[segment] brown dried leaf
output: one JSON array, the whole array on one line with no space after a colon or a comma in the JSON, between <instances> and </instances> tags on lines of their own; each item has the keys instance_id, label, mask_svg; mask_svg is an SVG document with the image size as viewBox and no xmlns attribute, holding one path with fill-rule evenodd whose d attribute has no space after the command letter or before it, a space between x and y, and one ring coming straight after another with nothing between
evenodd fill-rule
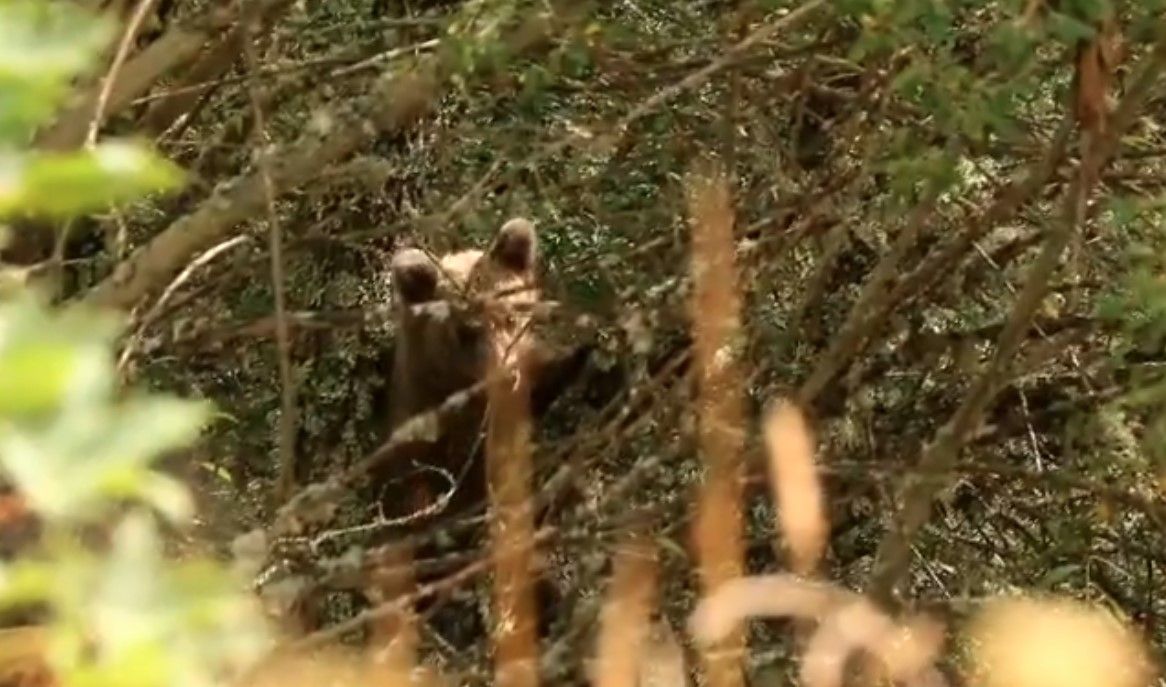
<instances>
[{"instance_id":1,"label":"brown dried leaf","mask_svg":"<svg viewBox=\"0 0 1166 687\"><path fill-rule=\"evenodd\" d=\"M790 401L782 399L772 405L765 420L764 433L769 457L771 489L778 514L778 526L784 534L790 554L790 567L798 574L810 574L817 566L825 549L829 530L822 495L822 490L814 462L814 441L800 409Z\"/></svg>"}]
</instances>

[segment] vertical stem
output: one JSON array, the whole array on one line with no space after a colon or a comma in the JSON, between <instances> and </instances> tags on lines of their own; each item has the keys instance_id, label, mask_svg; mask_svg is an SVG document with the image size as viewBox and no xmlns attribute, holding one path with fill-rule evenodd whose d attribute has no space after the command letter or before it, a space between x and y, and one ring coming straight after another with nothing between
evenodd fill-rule
<instances>
[{"instance_id":1,"label":"vertical stem","mask_svg":"<svg viewBox=\"0 0 1166 687\"><path fill-rule=\"evenodd\" d=\"M278 474L275 490L275 505L283 504L295 491L295 443L297 419L296 392L291 367L291 349L289 329L286 313L285 277L281 226L275 205L276 194L268 151L267 129L265 113L254 80L247 87L254 115L254 130L258 169L261 179L269 229L270 269L274 299L275 330L281 392L281 409L279 419L278 450ZM249 72L256 74L258 64L254 49L253 26L240 37Z\"/></svg>"},{"instance_id":2,"label":"vertical stem","mask_svg":"<svg viewBox=\"0 0 1166 687\"><path fill-rule=\"evenodd\" d=\"M692 265L694 288L692 318L696 372L698 376L697 406L699 447L705 467L705 479L699 494L693 536L703 593L708 594L727 581L743 575L744 544L742 535L743 469L741 458L744 436L743 379L737 362L741 301L737 286L733 231L734 217L728 181L720 168L708 168L689 176L688 200L693 232ZM745 645L743 632L737 630L721 642L702 651L709 687L741 687L744 681L741 666Z\"/></svg>"},{"instance_id":3,"label":"vertical stem","mask_svg":"<svg viewBox=\"0 0 1166 687\"><path fill-rule=\"evenodd\" d=\"M494 563L492 632L495 649L495 684L499 687L538 687L537 613L530 573L534 568L534 534L532 501L530 496L532 473L528 375L521 375L516 383L512 376L500 373L495 367L488 380L486 463L491 505L490 529Z\"/></svg>"}]
</instances>

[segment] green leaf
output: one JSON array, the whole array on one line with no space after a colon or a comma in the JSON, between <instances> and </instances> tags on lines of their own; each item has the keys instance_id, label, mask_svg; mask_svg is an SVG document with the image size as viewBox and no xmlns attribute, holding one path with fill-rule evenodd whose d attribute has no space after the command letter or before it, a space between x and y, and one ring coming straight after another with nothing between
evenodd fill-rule
<instances>
[{"instance_id":1,"label":"green leaf","mask_svg":"<svg viewBox=\"0 0 1166 687\"><path fill-rule=\"evenodd\" d=\"M0 141L23 142L35 127L51 117L69 91L70 82L79 74L92 68L95 60L112 35L111 24L92 15L73 3L32 0L8 0L0 3Z\"/></svg>"},{"instance_id":2,"label":"green leaf","mask_svg":"<svg viewBox=\"0 0 1166 687\"><path fill-rule=\"evenodd\" d=\"M145 502L173 519L186 520L193 511L186 491L151 469L151 465L164 452L187 444L197 437L210 413L206 404L162 397L133 399L117 406L78 407L60 414L49 427L14 427L0 437L0 460L31 505L48 520L91 520L103 515L110 505L126 498Z\"/></svg>"},{"instance_id":3,"label":"green leaf","mask_svg":"<svg viewBox=\"0 0 1166 687\"><path fill-rule=\"evenodd\" d=\"M0 360L0 415L28 414L46 412L56 407L74 377L76 361L72 350L66 347L46 345L34 348L28 347L7 352Z\"/></svg>"},{"instance_id":4,"label":"green leaf","mask_svg":"<svg viewBox=\"0 0 1166 687\"><path fill-rule=\"evenodd\" d=\"M0 568L0 607L42 601L53 595L52 574L46 563L28 558L23 558Z\"/></svg>"},{"instance_id":5,"label":"green leaf","mask_svg":"<svg viewBox=\"0 0 1166 687\"><path fill-rule=\"evenodd\" d=\"M111 25L96 15L88 13L72 3L37 0L7 0L0 4L0 78L43 79L68 80L92 66L92 61L111 36Z\"/></svg>"},{"instance_id":6,"label":"green leaf","mask_svg":"<svg viewBox=\"0 0 1166 687\"><path fill-rule=\"evenodd\" d=\"M109 348L117 329L115 320L111 316L73 308L50 315L34 295L24 291L20 297L0 304L0 417L41 413L72 402L86 402L107 397L113 390L113 372Z\"/></svg>"},{"instance_id":7,"label":"green leaf","mask_svg":"<svg viewBox=\"0 0 1166 687\"><path fill-rule=\"evenodd\" d=\"M31 154L22 159L11 156L6 160L0 156L0 216L17 213L65 218L94 211L150 193L175 189L181 185L183 176L179 168L142 145L120 141L103 143L91 149L63 153L41 152Z\"/></svg>"}]
</instances>

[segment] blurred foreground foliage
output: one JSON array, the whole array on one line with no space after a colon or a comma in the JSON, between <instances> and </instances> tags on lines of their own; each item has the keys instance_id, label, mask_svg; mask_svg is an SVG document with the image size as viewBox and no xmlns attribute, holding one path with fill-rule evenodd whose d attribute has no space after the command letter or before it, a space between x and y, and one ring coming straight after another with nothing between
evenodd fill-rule
<instances>
[{"instance_id":1,"label":"blurred foreground foliage","mask_svg":"<svg viewBox=\"0 0 1166 687\"><path fill-rule=\"evenodd\" d=\"M207 404L136 389L120 389L114 355L119 321L86 306L53 307L36 287L11 279L0 299L0 465L10 493L3 528L7 535L25 519L36 519L36 536L22 544L17 557L0 565L0 609L33 605L43 610L43 649L59 686L119 687L209 686L252 662L267 645L267 628L243 580L214 559L193 554L179 558L166 554L165 532L188 527L194 514L188 487L155 467L165 453L191 445L211 417ZM58 154L26 150L29 133L55 112L75 78L89 70L111 35L108 26L74 5L26 0L0 1L0 216L39 215L66 218L176 187L181 177L174 165L141 144L102 141L78 151Z\"/></svg>"}]
</instances>

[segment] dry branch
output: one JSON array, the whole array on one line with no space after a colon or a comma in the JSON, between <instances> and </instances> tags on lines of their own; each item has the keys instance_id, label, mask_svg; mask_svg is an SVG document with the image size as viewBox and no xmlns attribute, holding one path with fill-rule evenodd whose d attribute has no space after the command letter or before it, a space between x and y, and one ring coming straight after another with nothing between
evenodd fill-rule
<instances>
[{"instance_id":1,"label":"dry branch","mask_svg":"<svg viewBox=\"0 0 1166 687\"><path fill-rule=\"evenodd\" d=\"M114 81L107 86L99 81L72 106L64 111L52 125L39 133L35 142L38 147L53 150L71 149L83 143L103 92L108 87L108 93L102 109L104 118L116 114L155 84L161 78L193 60L202 50L205 43L233 21L221 7L213 6L211 10L197 21L171 28L118 70ZM289 4L289 0L263 0L265 6Z\"/></svg>"},{"instance_id":2,"label":"dry branch","mask_svg":"<svg viewBox=\"0 0 1166 687\"><path fill-rule=\"evenodd\" d=\"M398 133L412 126L431 109L441 93L450 69L447 59L439 55L421 61L415 69L397 72L381 78L371 93L347 109L332 115L333 126L326 132L308 131L297 141L271 156L271 181L277 196L310 181L327 165L335 162L373 140L377 135ZM86 296L87 301L105 307L127 310L149 293L164 284L196 253L219 240L239 223L262 213L266 207L263 177L254 170L220 186L194 212L177 220L146 244L136 250ZM532 15L503 41L516 54L527 53L546 46L558 17L544 13Z\"/></svg>"},{"instance_id":3,"label":"dry branch","mask_svg":"<svg viewBox=\"0 0 1166 687\"><path fill-rule=\"evenodd\" d=\"M260 26L268 25L281 15L291 4L290 0L276 0L255 6L245 5L243 17L217 43L205 50L170 93L160 98L151 104L142 119L143 129L151 134L160 135L170 127L177 119L190 111L216 80L234 64L238 57L244 41L248 40L248 25L255 22ZM208 84L200 88L190 88L196 84Z\"/></svg>"},{"instance_id":4,"label":"dry branch","mask_svg":"<svg viewBox=\"0 0 1166 687\"><path fill-rule=\"evenodd\" d=\"M601 613L595 670L591 681L594 687L636 687L644 655L650 627L651 614L656 602L656 553L644 534L633 529L615 553L609 591Z\"/></svg>"},{"instance_id":5,"label":"dry branch","mask_svg":"<svg viewBox=\"0 0 1166 687\"><path fill-rule=\"evenodd\" d=\"M276 197L268 155L269 148L267 120L262 99L254 83L247 88L255 123L254 132L257 151L256 167L261 177L267 214L271 279L274 298L275 333L281 391L278 450L279 464L274 500L277 504L285 501L294 493L296 479L295 442L298 410L296 404L296 390L291 367L291 347L286 302L286 284L283 251L283 233L276 206ZM255 34L250 31L259 27L251 25L241 39L248 71L253 75L259 66L253 43Z\"/></svg>"},{"instance_id":6,"label":"dry branch","mask_svg":"<svg viewBox=\"0 0 1166 687\"><path fill-rule=\"evenodd\" d=\"M1065 195L1064 216L1049 232L1041 252L1029 270L1023 287L998 338L994 356L972 385L960 406L923 453L915 473L908 476L902 498L903 509L896 527L890 529L880 545L871 583L871 597L890 606L894 588L909 566L912 539L929 517L933 498L945 482L957 459L960 451L1003 385L1003 380L1048 287L1050 278L1058 267L1062 253L1082 224L1088 199L1098 179L1100 170L1116 152L1122 134L1140 110L1166 61L1166 40L1160 40L1153 52L1145 61L1106 134L1087 145L1077 175Z\"/></svg>"},{"instance_id":7,"label":"dry branch","mask_svg":"<svg viewBox=\"0 0 1166 687\"><path fill-rule=\"evenodd\" d=\"M124 31L113 60L108 72L102 80L92 116L87 130L86 141L86 146L93 146L96 141L98 131L104 121L109 99L115 83L129 53L130 47L137 36L147 12L151 11L155 0L139 0L132 17Z\"/></svg>"}]
</instances>

